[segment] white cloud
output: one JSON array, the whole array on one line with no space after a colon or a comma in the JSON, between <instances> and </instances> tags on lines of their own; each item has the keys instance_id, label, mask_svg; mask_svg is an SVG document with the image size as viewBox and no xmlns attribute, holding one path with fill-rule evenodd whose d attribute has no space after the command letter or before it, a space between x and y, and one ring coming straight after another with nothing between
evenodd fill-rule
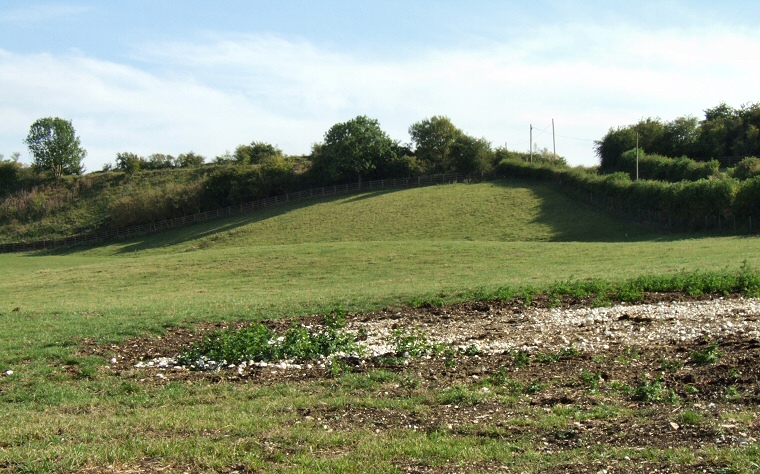
<instances>
[{"instance_id":1,"label":"white cloud","mask_svg":"<svg viewBox=\"0 0 760 474\"><path fill-rule=\"evenodd\" d=\"M436 50L404 51L398 60L370 59L321 47L312 43L269 36L209 36L198 42L179 42L142 46L129 65L76 54L57 56L47 54L23 55L0 51L0 121L11 124L0 138L0 146L20 142L34 119L52 114L72 119L89 153L87 168L98 169L119 151L180 153L191 149L211 157L253 140L269 141L291 154L307 153L331 125L363 113L377 119L393 138L408 141L407 129L412 123L433 115L447 115L467 133L521 150L528 149L528 124L534 124L537 145L551 148L551 119L556 119L558 152L575 164L594 164L593 140L601 138L610 127L632 123L643 117L658 116L667 120L690 114L700 116L701 110L724 101L735 106L756 99L755 77L760 76L760 61L750 54L760 48L760 35L749 30L647 31L627 27L614 29L579 25L535 31L535 35L480 47L476 50Z\"/></svg>"},{"instance_id":2,"label":"white cloud","mask_svg":"<svg viewBox=\"0 0 760 474\"><path fill-rule=\"evenodd\" d=\"M89 11L89 7L78 5L39 4L37 5L31 5L15 9L8 10L0 13L0 22L15 23L36 23L63 18L73 17Z\"/></svg>"}]
</instances>

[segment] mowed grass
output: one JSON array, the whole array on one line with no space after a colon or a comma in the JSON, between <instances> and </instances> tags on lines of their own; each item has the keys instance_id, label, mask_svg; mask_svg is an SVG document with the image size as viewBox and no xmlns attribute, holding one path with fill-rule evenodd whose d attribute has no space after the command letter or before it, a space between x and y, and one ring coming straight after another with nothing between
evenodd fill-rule
<instances>
[{"instance_id":1,"label":"mowed grass","mask_svg":"<svg viewBox=\"0 0 760 474\"><path fill-rule=\"evenodd\" d=\"M204 320L252 320L327 311L339 305L347 309L364 310L434 296L453 297L462 293L511 286L544 286L559 280L595 278L618 279L647 274L670 274L683 271L737 268L744 262L756 267L760 264L760 239L743 237L700 237L656 234L585 208L548 187L506 180L498 183L460 184L390 192L360 194L271 209L249 216L222 220L96 248L76 249L54 254L0 255L0 312L5 320L0 331L1 351L25 351L28 347L78 337L115 339L145 331L161 331L162 327Z\"/></svg>"},{"instance_id":2,"label":"mowed grass","mask_svg":"<svg viewBox=\"0 0 760 474\"><path fill-rule=\"evenodd\" d=\"M319 425L294 425L295 409L329 403L340 405L381 403L370 395L399 381L374 382L363 388L332 380L299 386L252 387L247 384L148 385L103 374L96 369L105 361L76 355L83 337L103 343L151 333L158 334L166 327L204 321L256 320L328 311L338 306L348 310L371 309L434 296L456 300L462 293L512 286L544 286L559 280L595 278L616 280L640 275L737 268L745 262L756 268L760 265L760 238L660 234L616 220L579 205L548 187L515 181L495 183L460 184L390 192L369 193L301 203L109 245L44 254L0 255L0 372L14 371L0 380L0 471L49 472L112 464L129 469L155 458L165 465L202 471L231 470L240 463L253 469L301 472L354 472L371 465L379 472L395 472L394 459L428 459L432 464L493 459L530 471L541 470L531 439L517 439L510 443L447 435L406 432L331 432ZM428 402L394 400L417 408Z\"/></svg>"}]
</instances>

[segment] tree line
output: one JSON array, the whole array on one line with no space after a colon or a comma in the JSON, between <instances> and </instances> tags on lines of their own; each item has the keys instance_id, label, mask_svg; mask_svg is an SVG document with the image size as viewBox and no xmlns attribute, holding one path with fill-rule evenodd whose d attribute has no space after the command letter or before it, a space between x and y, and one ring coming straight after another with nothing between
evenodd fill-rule
<instances>
[{"instance_id":1,"label":"tree line","mask_svg":"<svg viewBox=\"0 0 760 474\"><path fill-rule=\"evenodd\" d=\"M496 172L508 176L552 183L586 200L615 211L633 215L674 228L697 230L715 228L757 231L760 227L760 174L743 181L726 175L701 179L672 182L645 179L635 180L626 172L603 174L580 168L560 167L505 159L496 167Z\"/></svg>"},{"instance_id":2,"label":"tree line","mask_svg":"<svg viewBox=\"0 0 760 474\"><path fill-rule=\"evenodd\" d=\"M441 115L427 118L409 126L410 144L391 139L376 120L363 115L332 126L306 156L288 156L273 144L257 141L240 145L207 163L205 157L191 152L175 157L158 153L144 157L128 152L117 153L116 163L75 182L64 177L70 173L82 173L81 158L85 155L69 122L58 131L59 120L43 120L42 125L53 129L41 134L35 123L26 140L36 160L30 168L19 164L17 154L9 160L0 159L0 225L31 222L43 216L54 215L89 189L99 187L113 189L99 226L117 228L147 223L321 186L368 180L453 172L466 174L496 171L507 176L547 179L595 196L613 200L623 206L657 213L684 226L711 226L710 220L760 218L760 158L748 157L729 170L721 169L718 160L695 160L684 156L673 158L664 155L667 146L651 137L693 137L676 143L700 144L720 119L725 124L759 108L745 105L737 111L722 105L705 113L710 126L691 119L664 123L650 118L632 126L613 129L596 144L601 162L600 169L569 168L563 157L556 157L546 149L528 153L492 147L487 140L470 136ZM70 162L60 160L62 145L37 143L63 136L71 147ZM186 174L163 173L159 180L147 179L164 169L186 169ZM637 131L641 142L655 152L634 149ZM8 195L18 189L27 189L26 194ZM670 153L680 149L670 142ZM683 134L684 129L698 131Z\"/></svg>"},{"instance_id":3,"label":"tree line","mask_svg":"<svg viewBox=\"0 0 760 474\"><path fill-rule=\"evenodd\" d=\"M268 172L275 171L277 175L287 170L297 174L308 174L309 182L315 184L330 184L358 180L449 172L466 173L488 172L499 161L508 156L525 158L528 154L500 148L493 149L486 139L472 137L454 125L448 117L436 116L422 120L409 127L412 144L404 144L389 137L376 119L361 115L347 121L333 125L325 134L322 141L313 145L310 155L298 157L285 155L277 146L261 141L238 145L232 153L228 151L207 163L205 157L191 151L175 156L156 152L146 157L132 152L118 152L113 163L107 163L101 172L121 171L129 175L145 171L200 167L204 165L238 165L259 167ZM86 154L71 122L57 117L47 117L34 122L25 141L33 157L32 165L27 167L18 161L18 154L14 154L14 160L3 160L0 154L0 184L6 193L22 186L25 182L35 184L46 178L58 180L67 175L80 175L85 171L82 162ZM536 151L535 159L566 163L563 157L554 157L546 149Z\"/></svg>"},{"instance_id":4,"label":"tree line","mask_svg":"<svg viewBox=\"0 0 760 474\"><path fill-rule=\"evenodd\" d=\"M760 156L760 104L745 104L736 109L722 102L719 106L705 109L703 121L691 116L679 117L671 121L663 121L658 118L646 118L633 125L611 128L601 140L595 142L595 150L600 160L600 172L622 171L624 153L637 147L651 154L672 158L687 157L696 161L705 161L716 160L724 166L737 163L746 157Z\"/></svg>"}]
</instances>

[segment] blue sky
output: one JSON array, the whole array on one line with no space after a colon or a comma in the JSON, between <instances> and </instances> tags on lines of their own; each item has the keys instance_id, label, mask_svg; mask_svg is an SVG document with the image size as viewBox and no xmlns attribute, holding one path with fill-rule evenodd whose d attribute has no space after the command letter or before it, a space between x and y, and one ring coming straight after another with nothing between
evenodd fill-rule
<instances>
[{"instance_id":1,"label":"blue sky","mask_svg":"<svg viewBox=\"0 0 760 474\"><path fill-rule=\"evenodd\" d=\"M0 153L22 152L22 161L31 161L22 142L35 119L53 115L71 120L88 154L84 164L91 172L113 162L118 151L177 154L193 150L211 159L246 142L263 141L278 145L286 154L306 154L332 125L362 114L377 119L392 138L409 143L408 126L432 115L444 115L469 134L512 149L529 150L529 125L533 124L535 145L552 148L551 121L555 119L557 151L575 165L594 165L593 143L612 127L630 124L649 116L669 120L686 114L702 118L703 110L723 102L733 106L760 101L760 28L760 2L668 1L645 2L501 1L121 1L44 2L0 0Z\"/></svg>"}]
</instances>

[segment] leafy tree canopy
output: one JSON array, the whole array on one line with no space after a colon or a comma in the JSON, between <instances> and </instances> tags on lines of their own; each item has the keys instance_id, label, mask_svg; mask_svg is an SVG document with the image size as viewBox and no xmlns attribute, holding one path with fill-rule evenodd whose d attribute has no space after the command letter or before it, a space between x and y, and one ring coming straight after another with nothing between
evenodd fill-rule
<instances>
[{"instance_id":1,"label":"leafy tree canopy","mask_svg":"<svg viewBox=\"0 0 760 474\"><path fill-rule=\"evenodd\" d=\"M313 159L315 168L322 171L328 178L340 180L352 175L361 180L374 170L378 168L384 168L396 158L395 151L397 146L381 128L377 120L362 116L358 116L346 122L335 124L326 132L323 144L315 145L313 149Z\"/></svg>"},{"instance_id":2,"label":"leafy tree canopy","mask_svg":"<svg viewBox=\"0 0 760 474\"><path fill-rule=\"evenodd\" d=\"M412 125L409 129L409 133L416 147L415 154L417 158L428 163L432 171L444 171L449 165L449 158L455 141L464 133L454 125L448 117L440 116L433 116L432 118L423 120Z\"/></svg>"},{"instance_id":3,"label":"leafy tree canopy","mask_svg":"<svg viewBox=\"0 0 760 474\"><path fill-rule=\"evenodd\" d=\"M664 122L659 119L648 118L633 125L612 129L600 140L595 143L595 150L600 159L601 169L608 172L617 170L620 158L623 153L636 147L636 139L638 134L639 146L654 154L675 158L684 156L700 161L720 160L729 158L739 160L744 157L760 155L760 104L745 104L737 110L721 102L718 106L704 110L705 120L699 121L694 117L681 117L669 122Z\"/></svg>"},{"instance_id":4,"label":"leafy tree canopy","mask_svg":"<svg viewBox=\"0 0 760 474\"><path fill-rule=\"evenodd\" d=\"M283 156L282 150L270 143L253 141L250 145L240 145L237 147L233 156L234 161L240 164L260 164L269 159Z\"/></svg>"},{"instance_id":5,"label":"leafy tree canopy","mask_svg":"<svg viewBox=\"0 0 760 474\"><path fill-rule=\"evenodd\" d=\"M205 157L194 152L190 151L191 152L181 154L176 158L175 165L181 168L198 167L204 164L205 160Z\"/></svg>"},{"instance_id":6,"label":"leafy tree canopy","mask_svg":"<svg viewBox=\"0 0 760 474\"><path fill-rule=\"evenodd\" d=\"M129 174L133 174L140 170L145 161L142 157L130 152L119 152L116 156L116 169L123 171Z\"/></svg>"},{"instance_id":7,"label":"leafy tree canopy","mask_svg":"<svg viewBox=\"0 0 760 474\"><path fill-rule=\"evenodd\" d=\"M65 174L81 174L83 170L82 161L86 155L86 150L81 147L80 140L75 134L74 128L71 122L57 117L50 117L37 120L31 127L28 135L24 142L34 157L33 166L37 172L50 171L56 179Z\"/></svg>"}]
</instances>

